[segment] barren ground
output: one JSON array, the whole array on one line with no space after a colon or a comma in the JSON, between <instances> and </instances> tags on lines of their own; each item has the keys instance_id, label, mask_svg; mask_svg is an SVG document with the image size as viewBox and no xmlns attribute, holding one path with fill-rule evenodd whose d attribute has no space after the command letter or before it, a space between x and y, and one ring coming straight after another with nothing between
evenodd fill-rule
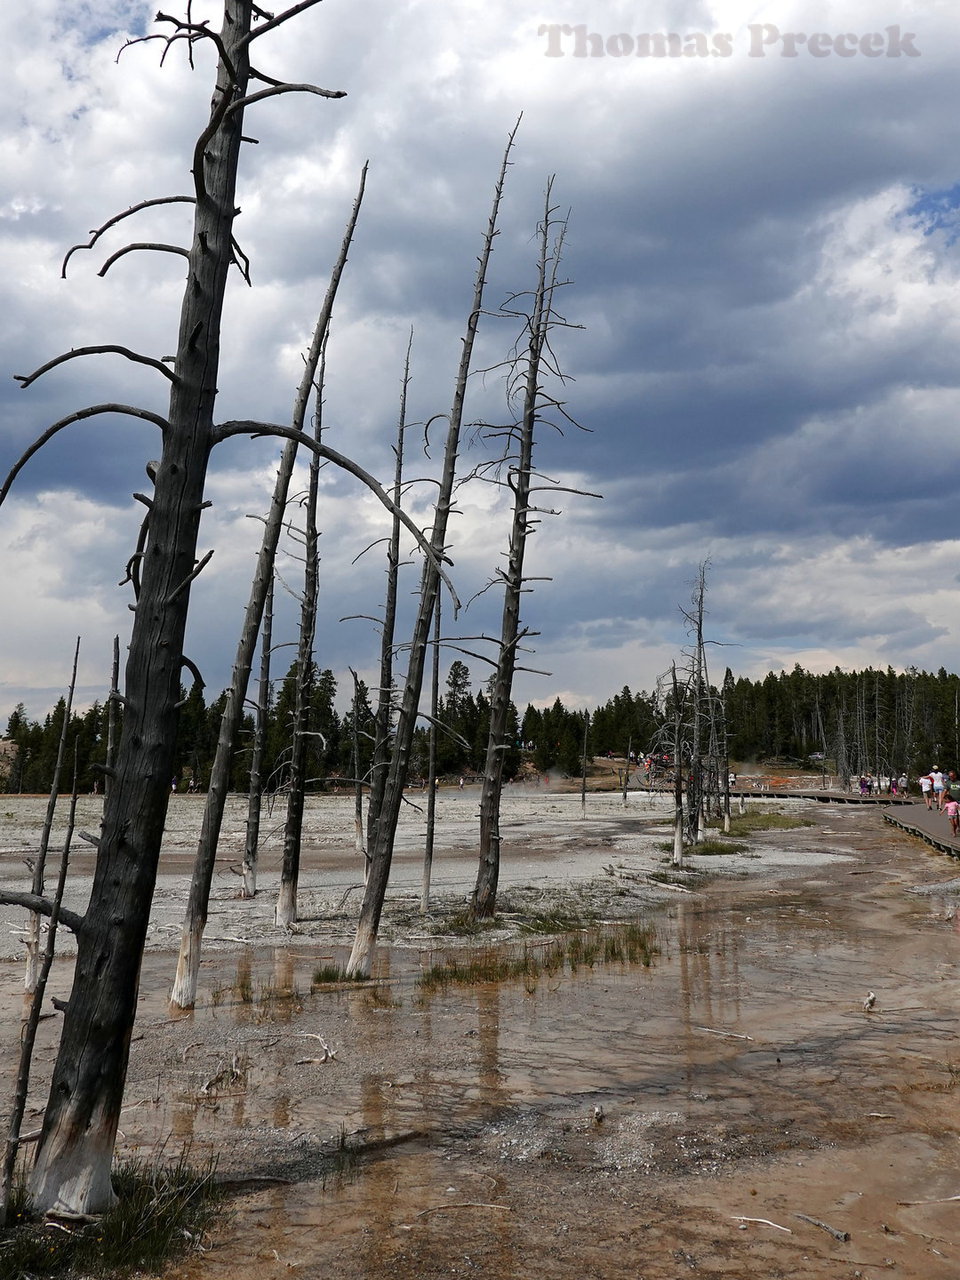
<instances>
[{"instance_id":1,"label":"barren ground","mask_svg":"<svg viewBox=\"0 0 960 1280\"><path fill-rule=\"evenodd\" d=\"M243 806L231 807L221 847L197 1010L174 1016L166 1004L202 797L173 798L148 946L120 1151L216 1154L221 1172L238 1184L221 1229L169 1280L245 1280L292 1274L341 1280L448 1276L671 1279L680 1275L820 1279L883 1274L937 1280L960 1275L960 1070L956 1010L959 952L953 863L885 826L877 810L781 801L815 825L757 837L745 855L688 859L709 877L670 888L647 878L664 870L667 809L639 795L590 795L583 817L579 797L517 788L506 797L503 926L478 942L436 932L473 885L476 793L441 793L432 914L418 911L423 819L413 808L405 816L376 982L347 988L313 983L318 965L344 959L359 897L360 861L352 848L352 804L343 796L311 802L297 930L280 933L271 924L279 849L264 851L260 894L252 904L236 898ZM471 987L422 988L418 977L438 958L470 947L518 944L511 908L560 904L611 922L640 919L656 928L659 952L650 967L615 962ZM23 889L45 802L0 796L0 884ZM0 1067L9 1092L19 1028L19 912L0 907ZM43 1022L31 1106L42 1107L60 1020ZM89 885L90 855L77 851L69 904L81 909ZM95 831L99 802L85 799L80 825ZM69 994L69 956L53 983L55 995ZM862 1009L868 988L878 995L873 1012Z\"/></svg>"}]
</instances>

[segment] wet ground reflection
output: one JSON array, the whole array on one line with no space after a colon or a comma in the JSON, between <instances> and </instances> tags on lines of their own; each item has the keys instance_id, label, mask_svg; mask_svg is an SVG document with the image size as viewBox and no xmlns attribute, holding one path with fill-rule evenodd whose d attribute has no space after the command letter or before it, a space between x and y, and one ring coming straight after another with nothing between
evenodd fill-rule
<instances>
[{"instance_id":1,"label":"wet ground reflection","mask_svg":"<svg viewBox=\"0 0 960 1280\"><path fill-rule=\"evenodd\" d=\"M172 1065L161 1097L129 1113L128 1143L160 1130L220 1152L227 1168L242 1168L266 1148L275 1172L295 1182L247 1189L212 1252L174 1271L183 1280L280 1273L371 1280L384 1276L674 1277L678 1275L829 1277L875 1274L874 1267L928 1280L960 1274L960 1204L900 1204L944 1199L960 1192L956 977L960 954L951 898L907 893L916 881L950 877L949 866L912 842L856 818L830 815L852 854L781 883L721 882L702 895L683 897L657 924L660 953L651 967L612 964L506 983L421 991L418 956L394 953L371 988L312 987L319 956L280 950L266 957L247 951L220 969L216 1002L169 1027ZM191 1020L215 1019L223 1051L201 1062L191 1042ZM847 1243L796 1217L798 1212L852 1234ZM339 1134L366 1154L334 1156ZM878 993L875 1011L862 1008L868 989ZM322 1062L321 1042L337 1055Z\"/></svg>"}]
</instances>

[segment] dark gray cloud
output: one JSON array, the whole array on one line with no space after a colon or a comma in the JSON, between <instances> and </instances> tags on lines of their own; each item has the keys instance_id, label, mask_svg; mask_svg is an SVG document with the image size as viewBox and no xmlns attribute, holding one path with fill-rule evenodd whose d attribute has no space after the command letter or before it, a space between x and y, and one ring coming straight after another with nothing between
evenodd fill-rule
<instances>
[{"instance_id":1,"label":"dark gray cloud","mask_svg":"<svg viewBox=\"0 0 960 1280\"><path fill-rule=\"evenodd\" d=\"M729 58L546 58L539 17L504 4L328 1L255 50L264 71L348 90L345 100L277 98L249 113L237 235L252 264L253 290L236 277L227 303L218 416L287 421L301 365L364 160L370 161L367 197L334 321L324 410L330 442L388 476L402 362L411 325L415 331L411 421L447 411L475 262L504 140L522 110L487 297L490 309L532 280L534 231L551 173L559 207L570 210L562 312L580 328L556 334L568 411L588 430L543 431L539 465L570 487L604 493L603 502L570 495L536 535L536 571L550 577L527 601L544 678L524 677L519 697L597 701L625 683L645 688L684 637L679 611L701 559L712 558L712 623L736 670L761 671L765 663L938 662L960 631L952 590L924 590L909 571L920 561L942 570L954 560L958 310L958 26L950 13L916 14L917 58L748 57L749 33L729 4L605 5L557 0L549 19L601 32L731 32ZM7 374L26 373L63 349L113 341L160 356L175 345L182 263L128 256L100 280L100 262L129 238L183 241L190 215L179 207L149 212L72 259L69 280L58 278L63 252L113 213L146 197L190 190L189 157L209 92L209 57L200 49L193 75L177 50L160 69L158 45L133 45L115 62L117 44L150 29L151 7L136 0L43 0L0 21L15 72L0 90L6 128L0 134L0 337ZM119 420L71 426L26 468L0 521L6 583L25 603L3 638L0 708L55 688L68 633L83 628L96 650L127 625L125 595L114 586L139 517L126 500L159 447L152 427ZM265 508L277 449L268 442L232 441L214 453L208 540L218 551L196 592L190 642L217 688L228 675L256 534L246 515ZM352 561L384 526L355 483L327 472L321 663L343 673L347 661L373 663L373 628L341 617L371 611L383 578L374 554ZM117 400L163 410L166 391L157 375L107 356L61 366L28 390L0 381L0 469L5 469L41 428L80 405ZM453 554L464 600L487 582L507 533L493 493L466 494ZM868 5L826 3L808 21L824 32L883 30ZM490 372L471 384L471 415L496 422L507 414L502 374ZM517 324L491 318L483 326L478 364L493 369L508 355ZM497 604L485 595L459 621L465 633L494 628ZM411 475L431 467L412 428ZM55 534L57 508L79 520L79 534ZM789 26L763 6L748 21ZM480 440L470 437L467 466L483 456ZM281 607L281 627L292 630L294 606ZM216 19L214 0L193 13Z\"/></svg>"}]
</instances>

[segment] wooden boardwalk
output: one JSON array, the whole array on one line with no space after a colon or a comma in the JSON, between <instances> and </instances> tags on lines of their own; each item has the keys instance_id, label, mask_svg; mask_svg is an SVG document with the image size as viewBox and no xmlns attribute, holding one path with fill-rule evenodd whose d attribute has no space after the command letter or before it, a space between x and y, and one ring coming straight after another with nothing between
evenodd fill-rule
<instances>
[{"instance_id":1,"label":"wooden boardwalk","mask_svg":"<svg viewBox=\"0 0 960 1280\"><path fill-rule=\"evenodd\" d=\"M923 803L912 803L908 809L899 809L896 813L885 810L883 815L886 820L909 834L915 836L952 857L960 857L960 839L952 835L947 816L934 809L929 812Z\"/></svg>"},{"instance_id":2,"label":"wooden boardwalk","mask_svg":"<svg viewBox=\"0 0 960 1280\"><path fill-rule=\"evenodd\" d=\"M746 800L759 799L798 799L815 800L822 803L833 803L880 806L913 806L915 802L909 797L880 794L862 796L859 792L851 792L817 789L793 790L784 788L758 789L731 788L731 797L742 797Z\"/></svg>"}]
</instances>

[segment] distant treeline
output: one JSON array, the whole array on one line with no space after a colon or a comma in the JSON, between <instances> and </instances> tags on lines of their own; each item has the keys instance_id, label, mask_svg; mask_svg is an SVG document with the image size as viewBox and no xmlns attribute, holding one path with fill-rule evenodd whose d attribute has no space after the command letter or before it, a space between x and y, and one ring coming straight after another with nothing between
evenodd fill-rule
<instances>
[{"instance_id":1,"label":"distant treeline","mask_svg":"<svg viewBox=\"0 0 960 1280\"><path fill-rule=\"evenodd\" d=\"M808 764L823 757L827 768L844 776L922 771L960 761L960 677L945 672L870 670L813 675L796 665L792 672L771 673L758 681L734 677L728 668L721 686L712 690L732 761L779 759ZM515 777L525 762L542 772L578 773L585 744L589 756L655 751L666 708L658 695L624 689L589 714L565 708L559 698L547 710L528 706L522 720L513 707L505 776ZM331 670L315 671L311 701L308 775L313 790L343 787L367 776L372 750L373 713L367 688L360 681L344 714L337 713L338 686ZM456 660L450 667L438 714L437 773L442 777L476 774L482 770L489 717L489 700L485 689L474 690L467 665ZM10 716L5 737L14 745L0 759L0 790L46 793L51 785L66 706L63 699L43 722L29 721L21 704ZM205 789L216 748L225 693L207 704L199 687L185 692L178 734L176 786ZM75 760L80 791L89 792L103 780L96 767L106 761L107 715L105 704L95 703L88 711L71 717L60 789L71 789ZM268 791L283 789L294 694L292 667L272 698L265 723L264 783ZM247 790L255 718L248 714L233 746L232 789ZM424 777L428 767L428 733L419 730L411 764L411 777Z\"/></svg>"}]
</instances>

